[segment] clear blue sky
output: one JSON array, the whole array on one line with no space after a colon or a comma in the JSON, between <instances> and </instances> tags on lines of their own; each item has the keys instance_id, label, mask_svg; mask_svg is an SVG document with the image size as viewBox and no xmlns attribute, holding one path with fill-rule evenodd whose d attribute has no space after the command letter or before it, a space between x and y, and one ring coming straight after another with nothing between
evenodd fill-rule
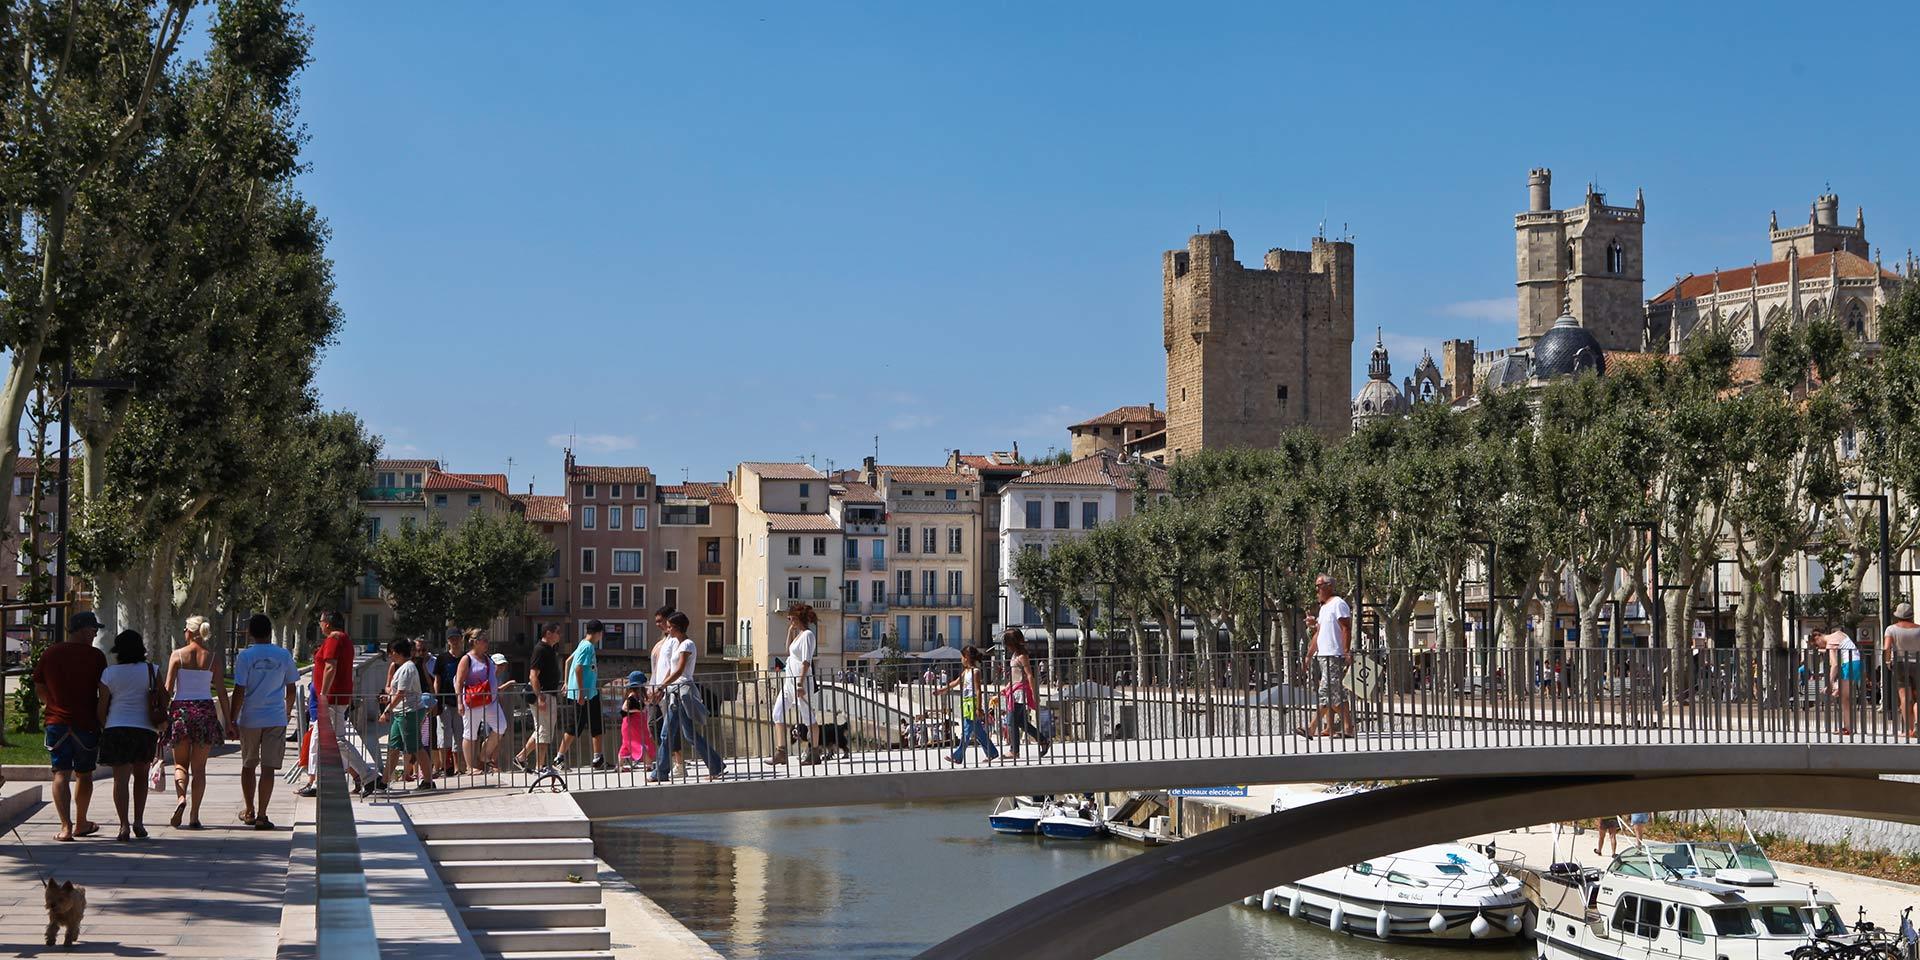
<instances>
[{"instance_id":1,"label":"clear blue sky","mask_svg":"<svg viewBox=\"0 0 1920 960\"><path fill-rule=\"evenodd\" d=\"M358 410L396 456L437 456L459 471L512 471L515 488L557 492L562 445L574 433L583 462L650 465L664 480L719 478L738 460L811 457L851 466L874 447L886 462L935 462L947 451L1063 446L1066 424L1123 403L1163 400L1159 255L1200 227L1226 226L1249 264L1271 245L1302 249L1322 222L1357 239L1356 378L1380 325L1402 376L1425 346L1453 336L1504 346L1514 337L1512 215L1524 206L1527 168L1552 166L1561 207L1595 177L1616 203L1647 191L1648 297L1676 275L1765 259L1768 210L1797 223L1826 182L1840 194L1846 223L1865 204L1869 237L1893 262L1920 238L1911 96L1916 7L1521 5L1084 4L481 4L309 2L315 61L301 82L309 142L303 189L329 219L345 327L319 378L326 403Z\"/></svg>"}]
</instances>

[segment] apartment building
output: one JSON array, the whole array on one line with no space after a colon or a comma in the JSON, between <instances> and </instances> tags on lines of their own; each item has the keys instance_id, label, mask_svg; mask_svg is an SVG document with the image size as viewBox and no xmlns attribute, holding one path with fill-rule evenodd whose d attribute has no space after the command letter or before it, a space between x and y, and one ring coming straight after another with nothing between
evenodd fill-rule
<instances>
[{"instance_id":1,"label":"apartment building","mask_svg":"<svg viewBox=\"0 0 1920 960\"><path fill-rule=\"evenodd\" d=\"M439 461L423 459L382 459L375 462L372 485L361 491L361 506L368 518L368 543L376 543L383 536L399 530L405 522L424 523L428 517L425 495L426 478L440 469ZM393 610L384 595L377 575L368 567L352 592L347 628L360 643L381 642L393 638Z\"/></svg>"},{"instance_id":2,"label":"apartment building","mask_svg":"<svg viewBox=\"0 0 1920 960\"><path fill-rule=\"evenodd\" d=\"M670 606L687 614L691 620L690 635L702 643L703 664L741 658L742 651L734 639L738 616L736 587L740 557L738 545L739 514L732 491L726 483L692 482L657 486L652 580L660 593L655 606Z\"/></svg>"},{"instance_id":3,"label":"apartment building","mask_svg":"<svg viewBox=\"0 0 1920 960\"><path fill-rule=\"evenodd\" d=\"M980 476L982 512L978 556L979 569L977 593L982 594L982 639L997 642L997 633L990 628L1000 620L996 603L1006 576L1000 566L1001 493L1008 483L1024 474L1030 468L1021 461L1017 443L1009 450L969 456L955 449L948 458L949 469L971 469Z\"/></svg>"},{"instance_id":4,"label":"apartment building","mask_svg":"<svg viewBox=\"0 0 1920 960\"><path fill-rule=\"evenodd\" d=\"M576 633L585 621L598 618L606 629L600 656L623 664L630 660L646 660L651 643L653 596L649 590L649 558L652 547L652 510L655 493L654 474L645 466L589 466L577 464L570 450L565 461L569 553L561 564L571 582L571 619Z\"/></svg>"},{"instance_id":5,"label":"apartment building","mask_svg":"<svg viewBox=\"0 0 1920 960\"><path fill-rule=\"evenodd\" d=\"M838 669L845 664L842 640L845 630L838 591L844 578L843 537L838 521L829 513L830 493L828 476L807 463L743 462L729 480L738 511L737 641L740 658L761 669L769 669L775 659L784 656L787 632L784 613L796 602L809 603L820 613L817 654L822 670Z\"/></svg>"},{"instance_id":6,"label":"apartment building","mask_svg":"<svg viewBox=\"0 0 1920 960\"><path fill-rule=\"evenodd\" d=\"M965 466L881 466L867 459L862 478L877 491L884 503L892 541L889 637L904 651L921 652L941 646L958 647L981 640L982 597L978 582L982 509L980 475Z\"/></svg>"},{"instance_id":7,"label":"apartment building","mask_svg":"<svg viewBox=\"0 0 1920 960\"><path fill-rule=\"evenodd\" d=\"M39 465L34 457L22 455L17 458L14 476L9 489L9 515L12 519L11 544L16 562L0 570L0 602L19 602L27 596L32 569L26 550L32 534L33 490ZM32 616L27 610L15 610L7 617L5 634L10 642L28 641ZM50 486L40 505L41 528L50 531L56 527L57 493ZM53 540L46 536L40 547L51 557ZM52 565L50 559L46 565L48 589L52 583ZM49 472L57 472L57 461L48 461ZM85 602L76 583L75 597ZM72 482L78 483L77 475Z\"/></svg>"},{"instance_id":8,"label":"apartment building","mask_svg":"<svg viewBox=\"0 0 1920 960\"><path fill-rule=\"evenodd\" d=\"M1164 431L1166 427L1166 415L1151 402L1145 405L1122 406L1069 427L1071 458L1078 460L1103 451L1118 455L1123 454L1127 445Z\"/></svg>"},{"instance_id":9,"label":"apartment building","mask_svg":"<svg viewBox=\"0 0 1920 960\"><path fill-rule=\"evenodd\" d=\"M1047 550L1057 543L1081 537L1100 524L1132 515L1137 470L1143 470L1150 497L1164 497L1170 491L1165 467L1148 461L1126 461L1104 449L1093 455L1067 464L1037 469L1007 483L1001 493L1000 528L1000 569L1008 571L1007 582L1001 586L1003 602L999 615L1004 626L1039 627L1046 623L1045 611L1031 604L1011 574L1014 556L1021 550Z\"/></svg>"},{"instance_id":10,"label":"apartment building","mask_svg":"<svg viewBox=\"0 0 1920 960\"><path fill-rule=\"evenodd\" d=\"M544 624L553 622L569 623L571 619L572 581L567 575L566 558L571 556L571 531L568 499L564 496L536 495L529 492L516 498L522 503L526 519L548 540L551 549L549 566L542 578L526 598L512 625L511 649L503 650L511 659L528 655Z\"/></svg>"},{"instance_id":11,"label":"apartment building","mask_svg":"<svg viewBox=\"0 0 1920 960\"><path fill-rule=\"evenodd\" d=\"M870 484L848 477L831 483L830 512L839 524L842 533L844 579L840 588L843 607L842 639L845 653L853 656L877 648L887 639L889 602L888 555L889 534L883 497Z\"/></svg>"}]
</instances>

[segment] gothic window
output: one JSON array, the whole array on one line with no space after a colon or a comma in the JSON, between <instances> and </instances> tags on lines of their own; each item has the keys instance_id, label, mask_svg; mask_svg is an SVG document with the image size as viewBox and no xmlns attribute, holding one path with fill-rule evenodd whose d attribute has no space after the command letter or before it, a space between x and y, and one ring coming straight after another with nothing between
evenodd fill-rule
<instances>
[{"instance_id":1,"label":"gothic window","mask_svg":"<svg viewBox=\"0 0 1920 960\"><path fill-rule=\"evenodd\" d=\"M1825 302L1819 299L1815 299L1805 309L1804 316L1809 319L1826 316L1827 308Z\"/></svg>"},{"instance_id":2,"label":"gothic window","mask_svg":"<svg viewBox=\"0 0 1920 960\"><path fill-rule=\"evenodd\" d=\"M1856 337L1865 338L1867 333L1865 312L1862 302L1857 299L1850 299L1844 311L1844 329Z\"/></svg>"},{"instance_id":3,"label":"gothic window","mask_svg":"<svg viewBox=\"0 0 1920 960\"><path fill-rule=\"evenodd\" d=\"M1575 271L1576 260L1575 251L1575 245L1571 242L1567 242L1565 250L1565 271L1571 273Z\"/></svg>"},{"instance_id":4,"label":"gothic window","mask_svg":"<svg viewBox=\"0 0 1920 960\"><path fill-rule=\"evenodd\" d=\"M1624 248L1616 241L1610 243L1607 252L1607 269L1609 273L1618 275L1626 272Z\"/></svg>"}]
</instances>

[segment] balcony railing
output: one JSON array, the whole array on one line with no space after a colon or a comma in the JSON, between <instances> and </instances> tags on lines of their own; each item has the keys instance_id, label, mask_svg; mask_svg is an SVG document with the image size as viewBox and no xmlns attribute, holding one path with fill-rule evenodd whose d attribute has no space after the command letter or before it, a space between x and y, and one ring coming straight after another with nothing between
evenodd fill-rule
<instances>
[{"instance_id":1,"label":"balcony railing","mask_svg":"<svg viewBox=\"0 0 1920 960\"><path fill-rule=\"evenodd\" d=\"M887 558L883 556L869 557L866 563L866 569L877 571L885 571L888 567Z\"/></svg>"},{"instance_id":2,"label":"balcony railing","mask_svg":"<svg viewBox=\"0 0 1920 960\"><path fill-rule=\"evenodd\" d=\"M712 576L721 574L721 563L717 561L700 560L697 565L697 571L699 575Z\"/></svg>"},{"instance_id":3,"label":"balcony railing","mask_svg":"<svg viewBox=\"0 0 1920 960\"><path fill-rule=\"evenodd\" d=\"M829 611L838 609L839 599L834 597L801 597L797 598L775 597L772 603L773 612L780 613L789 610L796 604L805 603L817 610Z\"/></svg>"},{"instance_id":4,"label":"balcony railing","mask_svg":"<svg viewBox=\"0 0 1920 960\"><path fill-rule=\"evenodd\" d=\"M862 567L862 558L856 555L854 556L848 556L845 558L844 569L850 571L860 570Z\"/></svg>"},{"instance_id":5,"label":"balcony railing","mask_svg":"<svg viewBox=\"0 0 1920 960\"><path fill-rule=\"evenodd\" d=\"M722 658L732 660L752 660L754 655L751 645L729 644L722 648Z\"/></svg>"},{"instance_id":6,"label":"balcony railing","mask_svg":"<svg viewBox=\"0 0 1920 960\"><path fill-rule=\"evenodd\" d=\"M885 524L882 520L874 519L844 518L842 522L842 531L846 534L868 536L882 536L886 534Z\"/></svg>"},{"instance_id":7,"label":"balcony railing","mask_svg":"<svg viewBox=\"0 0 1920 960\"><path fill-rule=\"evenodd\" d=\"M931 593L903 594L895 593L892 599L893 604L898 607L935 608L964 608L973 606L973 595L958 593Z\"/></svg>"},{"instance_id":8,"label":"balcony railing","mask_svg":"<svg viewBox=\"0 0 1920 960\"><path fill-rule=\"evenodd\" d=\"M418 487L369 487L362 490L360 498L364 501L400 502L420 499L422 495L422 489Z\"/></svg>"},{"instance_id":9,"label":"balcony railing","mask_svg":"<svg viewBox=\"0 0 1920 960\"><path fill-rule=\"evenodd\" d=\"M903 499L890 503L890 511L898 513L943 514L958 514L978 512L979 504L978 500L910 499Z\"/></svg>"}]
</instances>

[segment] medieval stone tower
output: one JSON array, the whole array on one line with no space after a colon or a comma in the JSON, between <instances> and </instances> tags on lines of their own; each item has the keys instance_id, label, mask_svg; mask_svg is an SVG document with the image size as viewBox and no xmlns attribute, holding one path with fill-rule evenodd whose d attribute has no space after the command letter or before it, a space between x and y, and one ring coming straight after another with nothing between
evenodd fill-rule
<instances>
[{"instance_id":1,"label":"medieval stone tower","mask_svg":"<svg viewBox=\"0 0 1920 960\"><path fill-rule=\"evenodd\" d=\"M1644 317L1642 239L1645 220L1644 197L1637 194L1635 207L1608 206L1604 195L1589 184L1582 205L1564 210L1552 209L1550 169L1536 168L1529 173L1529 209L1515 216L1517 246L1518 336L1520 346L1529 347L1554 324L1567 305L1606 350L1642 350Z\"/></svg>"},{"instance_id":2,"label":"medieval stone tower","mask_svg":"<svg viewBox=\"0 0 1920 960\"><path fill-rule=\"evenodd\" d=\"M1350 431L1351 352L1354 333L1353 243L1314 238L1310 251L1268 250L1263 268L1247 269L1235 260L1232 237L1222 230L1191 236L1187 249L1163 254L1164 342L1167 358L1166 450L1170 459L1205 448L1275 446L1286 429L1304 424L1329 439Z\"/></svg>"}]
</instances>

